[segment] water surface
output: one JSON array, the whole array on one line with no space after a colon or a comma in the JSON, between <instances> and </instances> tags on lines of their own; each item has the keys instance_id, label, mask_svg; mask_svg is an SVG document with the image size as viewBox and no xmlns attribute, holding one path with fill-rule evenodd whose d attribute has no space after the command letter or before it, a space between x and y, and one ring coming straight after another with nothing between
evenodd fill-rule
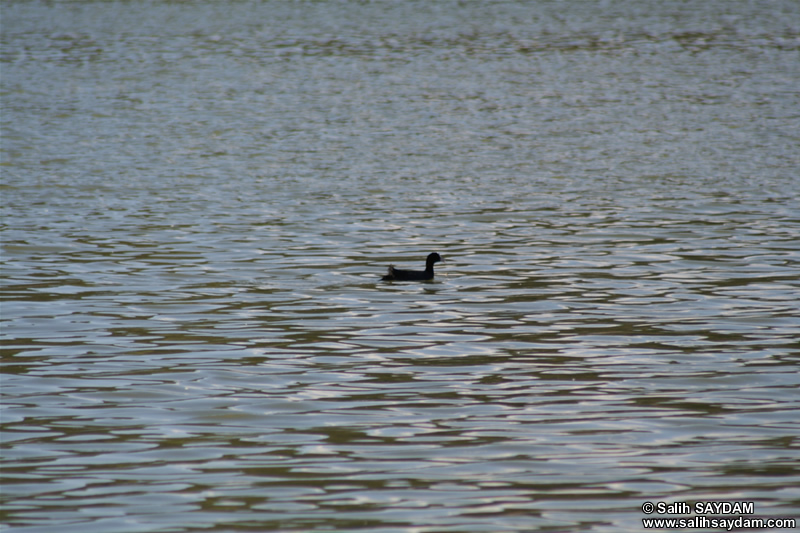
<instances>
[{"instance_id":1,"label":"water surface","mask_svg":"<svg viewBox=\"0 0 800 533\"><path fill-rule=\"evenodd\" d=\"M4 2L2 48L2 280L2 524L19 531L420 531L641 531L644 501L753 501L758 517L795 517L800 500L798 363L800 359L800 11L795 2L621 2L510 2L452 3L114 2ZM446 256L433 283L383 283L379 279L389 264L419 268L431 250Z\"/></svg>"}]
</instances>

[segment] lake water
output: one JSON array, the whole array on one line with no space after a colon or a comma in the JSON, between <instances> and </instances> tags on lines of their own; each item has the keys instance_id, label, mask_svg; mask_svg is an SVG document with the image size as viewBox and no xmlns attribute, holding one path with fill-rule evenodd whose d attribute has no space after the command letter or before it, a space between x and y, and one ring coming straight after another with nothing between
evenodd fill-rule
<instances>
[{"instance_id":1,"label":"lake water","mask_svg":"<svg viewBox=\"0 0 800 533\"><path fill-rule=\"evenodd\" d=\"M797 518L800 501L800 8L795 0L678 2L609 2L186 2L144 1L3 2L0 71L2 78L2 524L19 532L334 531L407 532L642 531L644 502L753 501L756 517ZM445 256L432 283L380 282L389 264L419 269L432 250Z\"/></svg>"}]
</instances>

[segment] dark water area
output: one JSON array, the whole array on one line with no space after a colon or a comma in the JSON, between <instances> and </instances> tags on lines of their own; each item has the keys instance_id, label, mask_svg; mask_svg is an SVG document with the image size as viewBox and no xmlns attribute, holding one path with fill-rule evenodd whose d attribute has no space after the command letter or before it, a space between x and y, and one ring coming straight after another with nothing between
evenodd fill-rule
<instances>
[{"instance_id":1,"label":"dark water area","mask_svg":"<svg viewBox=\"0 0 800 533\"><path fill-rule=\"evenodd\" d=\"M800 7L793 1L753 2L701 2L99 2L3 2L0 54L2 244L0 529L29 532L278 531L471 532L552 531L643 531L643 519L677 516L642 512L644 502L753 502L755 518L793 519L800 507ZM387 267L420 268L432 250L445 256L432 282L382 282Z\"/></svg>"}]
</instances>

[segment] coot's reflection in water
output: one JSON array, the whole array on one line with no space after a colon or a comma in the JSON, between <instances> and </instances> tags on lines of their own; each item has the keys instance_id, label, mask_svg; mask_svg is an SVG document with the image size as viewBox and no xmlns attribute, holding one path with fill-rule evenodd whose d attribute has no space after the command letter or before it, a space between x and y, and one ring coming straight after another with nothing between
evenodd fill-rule
<instances>
[{"instance_id":1,"label":"coot's reflection in water","mask_svg":"<svg viewBox=\"0 0 800 533\"><path fill-rule=\"evenodd\" d=\"M685 8L670 2L612 3L517 2L431 3L4 2L0 61L3 101L2 358L3 523L20 530L185 531L194 529L280 531L642 531L643 501L755 501L758 516L792 516L800 499L797 450L800 224L796 122L798 74L797 2L711 1ZM411 267L434 249L449 259L434 283L382 283L377 277L392 257Z\"/></svg>"}]
</instances>

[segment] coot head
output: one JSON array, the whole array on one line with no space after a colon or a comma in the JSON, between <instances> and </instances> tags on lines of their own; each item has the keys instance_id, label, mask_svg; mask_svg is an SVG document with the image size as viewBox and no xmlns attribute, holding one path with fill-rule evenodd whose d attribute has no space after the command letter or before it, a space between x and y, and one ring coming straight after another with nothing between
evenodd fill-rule
<instances>
[{"instance_id":1,"label":"coot head","mask_svg":"<svg viewBox=\"0 0 800 533\"><path fill-rule=\"evenodd\" d=\"M439 254L435 252L428 254L426 261L426 266L435 264L435 263L443 261L443 260Z\"/></svg>"}]
</instances>

